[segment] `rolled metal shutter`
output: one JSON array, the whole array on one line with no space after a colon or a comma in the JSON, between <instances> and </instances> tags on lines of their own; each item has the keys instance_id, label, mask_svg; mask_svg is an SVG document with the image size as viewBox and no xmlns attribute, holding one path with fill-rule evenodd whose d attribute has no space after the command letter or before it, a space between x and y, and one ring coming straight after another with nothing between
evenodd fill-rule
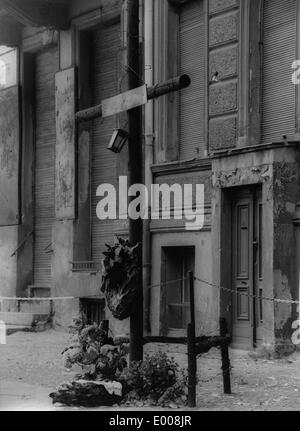
<instances>
[{"instance_id":1,"label":"rolled metal shutter","mask_svg":"<svg viewBox=\"0 0 300 431\"><path fill-rule=\"evenodd\" d=\"M180 94L179 112L180 120L180 158L181 160L204 156L205 150L205 68L205 51L206 41L203 4L203 0L195 0L182 6L180 14L179 35L180 67L180 74L188 74L191 78L191 84L189 88L183 90Z\"/></svg>"},{"instance_id":2,"label":"rolled metal shutter","mask_svg":"<svg viewBox=\"0 0 300 431\"><path fill-rule=\"evenodd\" d=\"M35 228L34 243L34 284L42 287L51 286L51 261L52 239L52 227L55 216L54 186L55 170L55 147L56 137L55 94L55 74L59 68L59 61L58 48L55 47L36 55L35 70L35 78L36 86L35 90L36 108L36 128L35 151L34 212L34 224Z\"/></svg>"},{"instance_id":3,"label":"rolled metal shutter","mask_svg":"<svg viewBox=\"0 0 300 431\"><path fill-rule=\"evenodd\" d=\"M297 4L296 0L264 0L264 54L263 77L263 116L262 139L264 143L279 142L283 140L283 134L289 138L293 137L295 130L295 123L296 89L291 79L292 75L291 65L296 58L296 12Z\"/></svg>"},{"instance_id":4,"label":"rolled metal shutter","mask_svg":"<svg viewBox=\"0 0 300 431\"><path fill-rule=\"evenodd\" d=\"M114 128L117 126L116 116L95 120L93 126L93 132L91 178L92 188L92 214L91 218L92 230L92 260L99 260L103 258L102 252L104 251L106 243L111 244L113 239L114 220L101 221L97 218L96 211L96 207L100 198L96 196L96 192L99 185L108 183L117 186L117 155L107 149ZM120 28L119 24L115 24L95 32L93 44L94 52L93 88L94 96L93 104L99 104L103 99L114 96L118 93L118 55L120 48Z\"/></svg>"}]
</instances>

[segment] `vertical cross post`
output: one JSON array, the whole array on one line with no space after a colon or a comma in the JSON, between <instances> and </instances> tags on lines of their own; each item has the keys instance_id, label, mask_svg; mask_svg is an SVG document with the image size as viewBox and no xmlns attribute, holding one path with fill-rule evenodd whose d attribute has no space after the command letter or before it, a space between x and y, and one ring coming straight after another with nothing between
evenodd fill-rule
<instances>
[{"instance_id":1,"label":"vertical cross post","mask_svg":"<svg viewBox=\"0 0 300 431\"><path fill-rule=\"evenodd\" d=\"M127 52L127 62L129 90L136 88L141 84L140 73L140 57L139 18L139 0L127 0L127 39L128 43ZM142 134L142 115L141 106L128 111L129 145L129 187L134 184L139 184L143 183L143 176L142 171L143 167L142 148L142 144L141 140ZM139 361L143 359L143 295L142 276L140 275L137 288L137 294L130 320L130 361ZM142 244L143 236L143 224L141 219L135 220L129 217L129 240L132 245ZM139 268L142 268L142 248L140 245L138 260Z\"/></svg>"}]
</instances>

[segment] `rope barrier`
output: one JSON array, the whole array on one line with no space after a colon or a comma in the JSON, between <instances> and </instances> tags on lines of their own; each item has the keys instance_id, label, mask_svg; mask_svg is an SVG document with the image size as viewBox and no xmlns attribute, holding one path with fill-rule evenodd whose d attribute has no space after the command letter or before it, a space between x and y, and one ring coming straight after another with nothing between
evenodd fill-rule
<instances>
[{"instance_id":1,"label":"rope barrier","mask_svg":"<svg viewBox=\"0 0 300 431\"><path fill-rule=\"evenodd\" d=\"M252 293L239 292L233 289L223 287L198 277L194 277L194 280L220 290L237 295L246 296L250 298L276 303L289 304L294 304L299 305L300 301L276 298L272 298L264 296L256 295L250 294ZM27 301L31 302L38 301L49 301L70 300L74 300L79 299L73 296L68 296L66 297L29 298L21 297L0 297L0 301L8 300L15 301ZM188 281L188 278L181 278L172 280L161 283L154 285L148 286L148 289L161 288L159 287L166 286L178 282ZM85 298L98 298L97 294L92 296L85 296Z\"/></svg>"},{"instance_id":2,"label":"rope barrier","mask_svg":"<svg viewBox=\"0 0 300 431\"><path fill-rule=\"evenodd\" d=\"M255 299L272 302L287 304L294 304L299 305L300 301L284 299L265 297L267 296L254 295L250 293L240 292L236 290L223 287L199 278L200 277L194 277L195 281L199 282L226 292L231 293L238 295L245 296ZM172 284L176 282L188 281L188 278L182 278L177 280L167 281L156 285L152 285L147 288L151 289L158 288L164 286L166 286Z\"/></svg>"},{"instance_id":3,"label":"rope barrier","mask_svg":"<svg viewBox=\"0 0 300 431\"><path fill-rule=\"evenodd\" d=\"M197 281L207 285L229 293L232 293L237 295L246 296L251 298L256 299L272 302L282 303L293 304L299 305L300 303L299 301L283 299L276 298L272 298L258 295L254 295L250 293L239 292L236 290L231 289L222 287L204 280L197 277L195 277L195 281Z\"/></svg>"},{"instance_id":4,"label":"rope barrier","mask_svg":"<svg viewBox=\"0 0 300 431\"><path fill-rule=\"evenodd\" d=\"M17 301L26 302L45 301L49 301L68 300L74 300L77 298L73 297L50 297L44 298L46 297L40 298L31 298L19 297L21 298L15 297L0 297L0 301Z\"/></svg>"}]
</instances>

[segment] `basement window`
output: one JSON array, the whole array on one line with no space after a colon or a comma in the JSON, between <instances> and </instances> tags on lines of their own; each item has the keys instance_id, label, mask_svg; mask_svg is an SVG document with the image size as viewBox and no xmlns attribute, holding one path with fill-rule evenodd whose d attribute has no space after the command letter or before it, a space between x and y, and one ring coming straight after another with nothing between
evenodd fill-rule
<instances>
[{"instance_id":1,"label":"basement window","mask_svg":"<svg viewBox=\"0 0 300 431\"><path fill-rule=\"evenodd\" d=\"M190 270L194 272L195 264L195 251L194 247L165 247L162 251L162 287L164 290L166 301L166 312L164 316L168 330L186 330L187 326L190 321L190 306L189 283L188 274Z\"/></svg>"},{"instance_id":2,"label":"basement window","mask_svg":"<svg viewBox=\"0 0 300 431\"><path fill-rule=\"evenodd\" d=\"M82 298L80 301L80 305L81 311L86 317L87 319L87 323L92 326L95 322L98 326L104 319L105 321L105 300L103 299L98 299Z\"/></svg>"}]
</instances>

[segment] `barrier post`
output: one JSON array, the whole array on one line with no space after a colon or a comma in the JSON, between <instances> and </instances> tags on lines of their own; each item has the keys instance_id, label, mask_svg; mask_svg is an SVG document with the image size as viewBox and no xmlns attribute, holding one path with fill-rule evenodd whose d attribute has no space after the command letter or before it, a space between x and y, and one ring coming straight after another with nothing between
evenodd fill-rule
<instances>
[{"instance_id":1,"label":"barrier post","mask_svg":"<svg viewBox=\"0 0 300 431\"><path fill-rule=\"evenodd\" d=\"M228 343L225 339L227 335L227 324L226 319L222 318L220 320L220 333L221 337L224 337L224 340L221 345L222 368L223 374L223 379L224 393L227 394L231 394L231 386L230 371L230 367L229 350Z\"/></svg>"},{"instance_id":2,"label":"barrier post","mask_svg":"<svg viewBox=\"0 0 300 431\"><path fill-rule=\"evenodd\" d=\"M188 358L188 407L196 407L196 396L197 374L197 360L196 355L195 332L195 310L194 287L194 275L192 271L190 271L189 274L190 303L190 323L187 329L187 336Z\"/></svg>"}]
</instances>

